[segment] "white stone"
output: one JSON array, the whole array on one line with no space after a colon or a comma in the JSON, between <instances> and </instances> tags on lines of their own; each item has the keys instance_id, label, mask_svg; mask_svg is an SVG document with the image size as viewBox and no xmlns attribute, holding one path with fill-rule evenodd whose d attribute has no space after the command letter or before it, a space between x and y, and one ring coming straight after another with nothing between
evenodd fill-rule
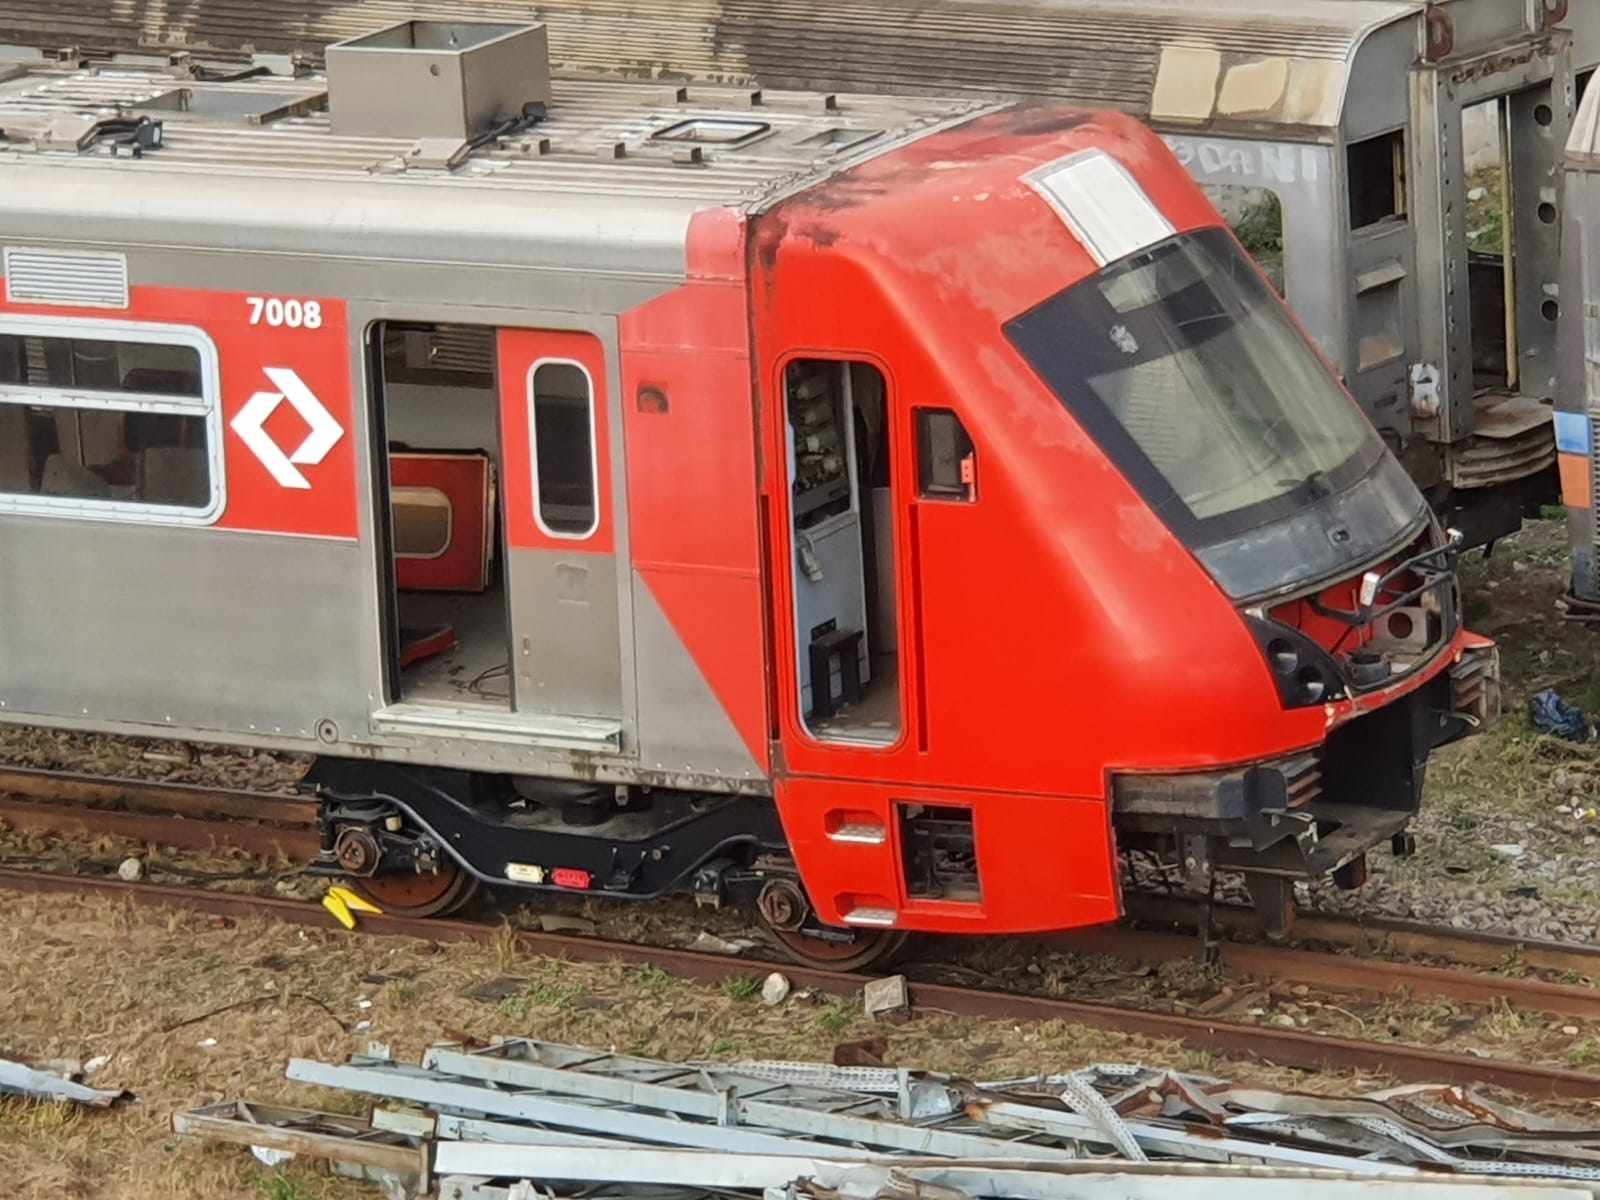
<instances>
[{"instance_id":1,"label":"white stone","mask_svg":"<svg viewBox=\"0 0 1600 1200\"><path fill-rule=\"evenodd\" d=\"M144 864L138 857L128 857L122 861L118 868L118 875L125 882L137 882L144 876Z\"/></svg>"},{"instance_id":2,"label":"white stone","mask_svg":"<svg viewBox=\"0 0 1600 1200\"><path fill-rule=\"evenodd\" d=\"M769 1006L775 1006L782 1003L789 995L791 991L791 983L782 973L772 972L765 978L761 991L762 1003Z\"/></svg>"}]
</instances>

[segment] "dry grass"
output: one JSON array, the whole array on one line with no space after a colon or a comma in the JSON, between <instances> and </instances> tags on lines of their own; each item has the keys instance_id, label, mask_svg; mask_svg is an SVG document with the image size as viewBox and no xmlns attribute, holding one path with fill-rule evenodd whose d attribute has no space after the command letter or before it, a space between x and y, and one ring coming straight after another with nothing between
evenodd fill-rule
<instances>
[{"instance_id":1,"label":"dry grass","mask_svg":"<svg viewBox=\"0 0 1600 1200\"><path fill-rule=\"evenodd\" d=\"M798 994L779 1008L767 1008L743 986L686 983L654 967L582 964L524 956L505 936L485 944L435 943L291 928L264 921L221 922L202 916L101 901L9 896L0 952L10 968L0 980L0 1054L30 1059L112 1057L93 1082L135 1091L138 1103L106 1113L16 1102L0 1105L0 1174L18 1196L188 1200L258 1196L276 1200L334 1200L373 1193L303 1166L268 1173L237 1147L207 1147L174 1138L168 1124L173 1110L244 1096L361 1112L363 1100L286 1083L281 1070L291 1055L337 1061L379 1039L407 1058L452 1032L529 1035L665 1057L829 1059L837 1041L887 1033L895 1062L981 1077L1020 1075L1102 1060L1144 1060L1192 1070L1217 1071L1269 1085L1349 1091L1379 1082L1217 1062L1210 1054L1060 1023L996 1023L925 1011L903 1026L874 1026L857 1001ZM192 1018L241 1001L240 1008L181 1025Z\"/></svg>"}]
</instances>

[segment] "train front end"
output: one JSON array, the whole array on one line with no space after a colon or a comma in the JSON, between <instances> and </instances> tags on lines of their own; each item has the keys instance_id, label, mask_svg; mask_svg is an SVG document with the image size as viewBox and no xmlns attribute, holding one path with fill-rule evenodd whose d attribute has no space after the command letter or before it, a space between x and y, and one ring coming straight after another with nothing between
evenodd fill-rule
<instances>
[{"instance_id":1,"label":"train front end","mask_svg":"<svg viewBox=\"0 0 1600 1200\"><path fill-rule=\"evenodd\" d=\"M1286 881L1330 875L1345 887L1365 881L1365 851L1385 842L1404 853L1431 751L1473 730L1496 711L1498 670L1493 645L1464 631L1454 566L1459 536L1440 527L1422 497L1231 235L1215 226L1178 233L1154 225L1158 210L1122 175L1124 213L1145 202L1154 239L1005 324L1006 338L1199 566L1250 642L1226 669L1254 679L1266 711L1228 742L1312 738L1287 750L1201 769L1153 770L1135 761L1116 764L1109 775L1112 816L1122 848L1148 851L1202 890L1216 869L1244 870L1264 911L1278 917L1289 900ZM1090 195L1056 172L1064 211L1081 213Z\"/></svg>"},{"instance_id":2,"label":"train front end","mask_svg":"<svg viewBox=\"0 0 1600 1200\"><path fill-rule=\"evenodd\" d=\"M1407 849L1430 753L1487 722L1499 708L1496 648L1463 628L1455 571L1457 544L1220 218L1152 134L1122 117L1019 107L919 142L786 204L755 259L779 286L755 291L770 298L831 292L841 303L800 310L773 299L760 327L811 347L853 343L885 367L890 412L901 411L910 465L879 472L906 496L892 523L903 623L878 635L898 642L908 735L882 744L836 745L805 720L788 723L779 811L823 923L979 933L1055 928L1115 918L1129 881L1119 862L1140 860L1208 895L1218 872L1242 872L1269 921L1288 911L1297 878L1360 884L1371 848ZM929 489L928 447L955 460L959 488ZM881 825L888 833L882 862L836 836ZM928 414L948 413L959 435L941 439ZM809 587L799 558L788 583L794 596Z\"/></svg>"}]
</instances>

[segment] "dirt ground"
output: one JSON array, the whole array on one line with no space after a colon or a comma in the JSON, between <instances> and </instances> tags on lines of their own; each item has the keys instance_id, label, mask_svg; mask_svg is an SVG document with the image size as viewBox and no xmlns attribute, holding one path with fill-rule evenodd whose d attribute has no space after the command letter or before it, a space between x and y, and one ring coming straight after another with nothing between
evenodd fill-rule
<instances>
[{"instance_id":1,"label":"dirt ground","mask_svg":"<svg viewBox=\"0 0 1600 1200\"><path fill-rule=\"evenodd\" d=\"M1527 716L1530 696L1550 688L1595 719L1600 716L1600 630L1564 621L1556 606L1569 581L1565 521L1531 521L1520 534L1499 544L1487 559L1475 550L1462 563L1462 585L1469 626L1500 644L1505 714L1485 732L1439 752L1431 764L1419 822L1414 826L1419 853L1405 861L1381 852L1371 857L1372 879L1360 892L1340 893L1329 885L1314 889L1313 900L1322 907L1414 917L1464 928L1498 929L1523 935L1587 941L1600 934L1600 742L1572 743L1535 732Z\"/></svg>"},{"instance_id":2,"label":"dirt ground","mask_svg":"<svg viewBox=\"0 0 1600 1200\"><path fill-rule=\"evenodd\" d=\"M896 1026L873 1025L858 1002L797 993L777 1008L760 1003L756 978L715 986L678 980L655 968L581 964L522 956L505 937L491 944L447 944L292 928L265 921L228 921L103 901L6 895L0 957L8 966L0 981L0 1056L30 1060L109 1058L90 1083L136 1092L138 1102L106 1112L0 1101L0 1174L8 1196L94 1200L214 1200L225 1197L297 1200L376 1196L375 1190L297 1164L268 1171L240 1147L200 1145L170 1134L170 1117L177 1110L242 1096L346 1112L365 1111L364 1099L285 1082L283 1066L292 1055L337 1062L377 1039L413 1062L428 1043L457 1035L525 1035L669 1057L829 1059L838 1042L882 1034L889 1039L889 1061L988 1079L1063 1070L1095 1061L1144 1061L1282 1086L1341 1091L1369 1090L1383 1082L1372 1078L1303 1075L1266 1067L1223 1063L1168 1043L1106 1034L1060 1023L1001 1024L928 1012Z\"/></svg>"}]
</instances>

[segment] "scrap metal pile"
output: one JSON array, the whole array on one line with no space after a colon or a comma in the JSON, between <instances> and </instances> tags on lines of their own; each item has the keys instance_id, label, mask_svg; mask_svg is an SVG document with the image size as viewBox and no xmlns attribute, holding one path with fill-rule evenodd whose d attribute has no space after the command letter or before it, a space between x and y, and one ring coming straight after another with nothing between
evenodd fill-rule
<instances>
[{"instance_id":1,"label":"scrap metal pile","mask_svg":"<svg viewBox=\"0 0 1600 1200\"><path fill-rule=\"evenodd\" d=\"M1355 1200L1357 1193L1459 1200L1581 1200L1600 1194L1600 1132L1508 1108L1458 1088L1417 1085L1349 1099L1284 1093L1139 1066L1098 1065L1074 1073L978 1084L930 1072L792 1063L674 1063L516 1038L485 1047L435 1046L415 1066L395 1062L381 1046L342 1065L291 1059L287 1078L378 1098L368 1119L238 1101L175 1115L177 1132L249 1145L268 1164L296 1155L330 1160L340 1171L372 1177L392 1195L436 1194L449 1200L532 1200L536 1197L605 1196L675 1200L763 1195L766 1200L962 1200L979 1197L1055 1200L1094 1195L1111 1200L1175 1200L1228 1193L1228 1200L1278 1199L1291 1186L1298 1200Z\"/></svg>"},{"instance_id":2,"label":"scrap metal pile","mask_svg":"<svg viewBox=\"0 0 1600 1200\"><path fill-rule=\"evenodd\" d=\"M122 1089L104 1090L94 1089L81 1082L82 1075L90 1074L105 1062L104 1058L91 1061L86 1070L84 1065L59 1063L34 1066L0 1058L0 1097L14 1096L32 1100L66 1102L98 1108L108 1108L133 1097Z\"/></svg>"}]
</instances>

